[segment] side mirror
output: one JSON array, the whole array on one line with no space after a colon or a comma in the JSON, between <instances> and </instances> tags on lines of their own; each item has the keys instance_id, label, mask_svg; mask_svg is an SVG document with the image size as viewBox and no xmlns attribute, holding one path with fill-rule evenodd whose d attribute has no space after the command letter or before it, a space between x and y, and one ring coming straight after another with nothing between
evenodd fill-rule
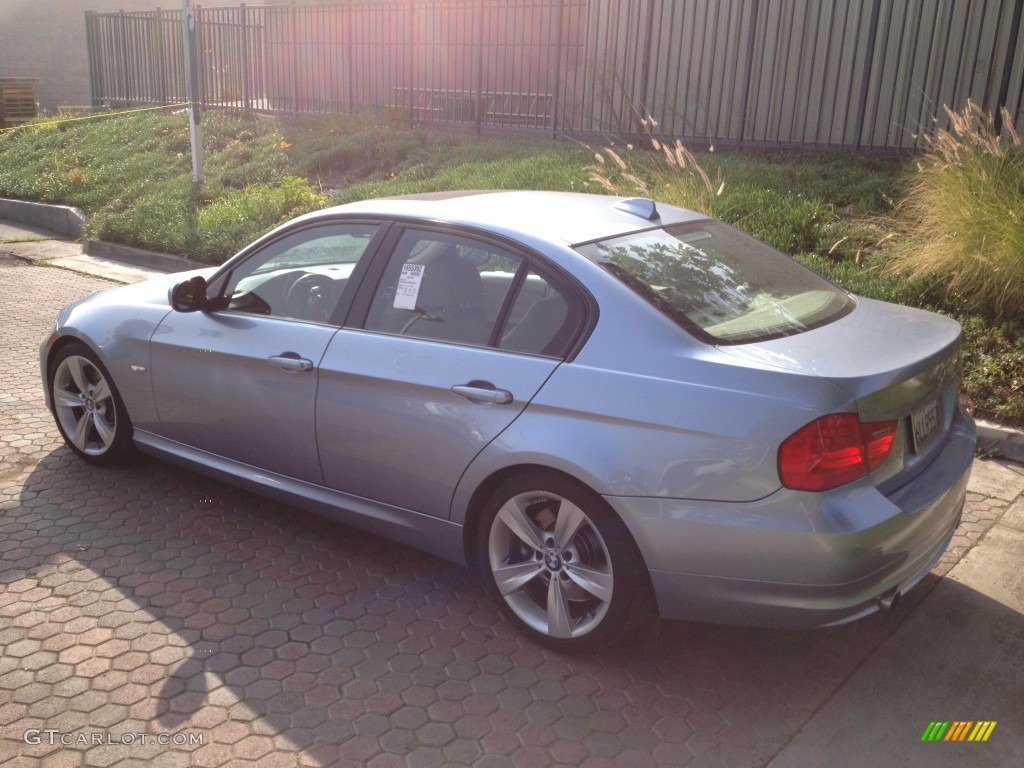
<instances>
[{"instance_id":1,"label":"side mirror","mask_svg":"<svg viewBox=\"0 0 1024 768\"><path fill-rule=\"evenodd\" d=\"M207 286L205 279L201 276L195 276L172 287L169 294L169 303L174 311L185 312L203 311L207 309L208 303L206 294Z\"/></svg>"}]
</instances>

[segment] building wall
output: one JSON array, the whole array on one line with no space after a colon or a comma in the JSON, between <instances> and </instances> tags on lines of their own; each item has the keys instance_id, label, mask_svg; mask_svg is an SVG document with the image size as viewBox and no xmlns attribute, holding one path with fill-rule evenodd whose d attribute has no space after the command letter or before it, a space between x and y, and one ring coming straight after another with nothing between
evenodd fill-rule
<instances>
[{"instance_id":1,"label":"building wall","mask_svg":"<svg viewBox=\"0 0 1024 768\"><path fill-rule=\"evenodd\" d=\"M181 8L181 0L0 0L0 77L32 77L40 80L35 87L36 98L43 110L52 111L62 106L89 106L91 99L84 17L86 11L105 12L155 10L158 6L168 10ZM242 4L235 0L219 0L209 3L194 3L192 5L229 6ZM246 5L275 5L274 0L247 0Z\"/></svg>"}]
</instances>

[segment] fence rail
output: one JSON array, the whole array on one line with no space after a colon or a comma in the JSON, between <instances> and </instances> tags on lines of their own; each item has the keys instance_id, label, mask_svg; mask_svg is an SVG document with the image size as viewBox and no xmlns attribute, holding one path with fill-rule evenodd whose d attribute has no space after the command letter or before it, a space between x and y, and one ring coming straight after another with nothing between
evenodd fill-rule
<instances>
[{"instance_id":1,"label":"fence rail","mask_svg":"<svg viewBox=\"0 0 1024 768\"><path fill-rule=\"evenodd\" d=\"M942 107L962 108L968 99L995 114L1004 106L1016 126L1024 113L1024 0L345 0L334 5L196 8L199 84L202 104L291 114L375 111L419 122L470 125L480 131L517 130L554 135L637 135L642 114L651 116L657 135L722 146L899 152L919 150L923 135L947 124ZM181 11L85 13L93 104L184 103L185 93Z\"/></svg>"}]
</instances>

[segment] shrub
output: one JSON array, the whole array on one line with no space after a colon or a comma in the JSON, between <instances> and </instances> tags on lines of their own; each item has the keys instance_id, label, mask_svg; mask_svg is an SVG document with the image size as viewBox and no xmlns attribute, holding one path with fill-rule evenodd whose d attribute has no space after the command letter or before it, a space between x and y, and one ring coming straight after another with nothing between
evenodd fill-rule
<instances>
[{"instance_id":1,"label":"shrub","mask_svg":"<svg viewBox=\"0 0 1024 768\"><path fill-rule=\"evenodd\" d=\"M898 208L895 224L898 234L886 272L914 277L936 276L945 282L955 301L996 317L1022 316L1024 305L1024 148L1006 113L1002 137L995 132L992 118L970 102L961 113L946 109L951 125L928 139L926 153L919 161L907 193Z\"/></svg>"}]
</instances>

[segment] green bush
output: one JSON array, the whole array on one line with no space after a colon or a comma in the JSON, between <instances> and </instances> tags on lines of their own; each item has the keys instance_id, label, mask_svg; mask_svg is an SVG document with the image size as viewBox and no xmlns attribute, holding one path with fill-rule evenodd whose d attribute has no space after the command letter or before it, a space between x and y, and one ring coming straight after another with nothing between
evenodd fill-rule
<instances>
[{"instance_id":1,"label":"green bush","mask_svg":"<svg viewBox=\"0 0 1024 768\"><path fill-rule=\"evenodd\" d=\"M899 236L894 242L887 272L917 278L934 275L946 283L954 301L993 317L1021 317L1024 306L1024 150L1007 114L1003 136L996 135L992 119L970 102L961 114L947 110L951 123L949 130L940 130L927 141L927 153L919 159L906 196L897 209L896 226Z\"/></svg>"},{"instance_id":2,"label":"green bush","mask_svg":"<svg viewBox=\"0 0 1024 768\"><path fill-rule=\"evenodd\" d=\"M1018 426L1024 425L1024 323L1017 321L1007 321L995 324L980 316L962 316L958 318L963 325L965 337L963 352L963 376L962 387L968 406L974 415Z\"/></svg>"}]
</instances>

